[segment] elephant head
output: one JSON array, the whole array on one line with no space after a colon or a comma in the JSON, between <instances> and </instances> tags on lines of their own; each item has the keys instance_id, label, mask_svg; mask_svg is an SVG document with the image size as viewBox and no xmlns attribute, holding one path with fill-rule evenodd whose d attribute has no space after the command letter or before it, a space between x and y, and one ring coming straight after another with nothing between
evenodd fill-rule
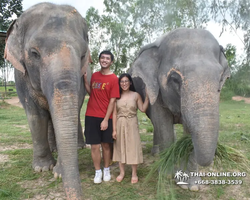
<instances>
[{"instance_id":1,"label":"elephant head","mask_svg":"<svg viewBox=\"0 0 250 200\"><path fill-rule=\"evenodd\" d=\"M91 59L88 47L88 29L85 21L75 8L65 5L56 5L48 3L41 3L30 8L26 11L16 20L11 25L7 33L7 37L5 51L5 57L15 68L15 74L18 96L25 109L32 135L34 149L33 164L33 168L51 164L47 160L52 155L48 153L49 149L47 141L45 142L48 121L52 120L55 132L63 182L66 194L68 199L82 199L82 191L78 166L77 147L77 136L80 119L80 110L84 96L84 90L82 76L88 69L88 65Z\"/></svg>"},{"instance_id":2,"label":"elephant head","mask_svg":"<svg viewBox=\"0 0 250 200\"><path fill-rule=\"evenodd\" d=\"M194 147L195 159L199 165L206 166L212 162L217 145L218 134L219 130L219 98L221 89L225 81L230 75L228 64L221 47L213 36L208 31L200 29L191 29L181 28L164 35L153 43L142 48L138 56L135 60L130 71L135 81L135 85L139 92L143 89L144 85L146 85L148 92L151 105L148 112L149 117L153 123L155 131L154 132L158 139L154 139L155 144L169 143L174 137L167 137L163 136L174 134L173 129L169 123L165 128L164 125L170 121L173 123L182 123L185 132L191 134Z\"/></svg>"}]
</instances>

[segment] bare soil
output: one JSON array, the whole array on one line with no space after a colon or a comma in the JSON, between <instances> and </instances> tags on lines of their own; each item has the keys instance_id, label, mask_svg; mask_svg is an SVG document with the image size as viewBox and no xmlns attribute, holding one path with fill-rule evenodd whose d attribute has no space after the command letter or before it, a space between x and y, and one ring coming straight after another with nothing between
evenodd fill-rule
<instances>
[{"instance_id":1,"label":"bare soil","mask_svg":"<svg viewBox=\"0 0 250 200\"><path fill-rule=\"evenodd\" d=\"M242 99L245 103L250 104L250 97L246 98L248 97L235 96L231 98L233 99L232 100L238 101L242 101Z\"/></svg>"},{"instance_id":2,"label":"bare soil","mask_svg":"<svg viewBox=\"0 0 250 200\"><path fill-rule=\"evenodd\" d=\"M21 105L20 101L18 97L13 97L10 99L6 99L5 101L9 104L23 108L22 107L22 103Z\"/></svg>"},{"instance_id":3,"label":"bare soil","mask_svg":"<svg viewBox=\"0 0 250 200\"><path fill-rule=\"evenodd\" d=\"M10 99L6 99L5 101L9 104L23 108L22 107L22 103L21 105L20 101L18 97L13 97ZM248 97L235 96L231 98L233 99L231 100L240 101L244 101L245 103L250 104L250 97L246 98Z\"/></svg>"}]
</instances>

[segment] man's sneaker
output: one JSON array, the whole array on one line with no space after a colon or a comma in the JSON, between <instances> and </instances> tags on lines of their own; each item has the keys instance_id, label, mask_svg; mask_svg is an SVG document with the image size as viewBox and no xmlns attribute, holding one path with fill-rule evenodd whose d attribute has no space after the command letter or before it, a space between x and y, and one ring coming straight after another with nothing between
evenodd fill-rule
<instances>
[{"instance_id":1,"label":"man's sneaker","mask_svg":"<svg viewBox=\"0 0 250 200\"><path fill-rule=\"evenodd\" d=\"M110 169L104 169L103 172L104 173L103 180L106 181L106 182L111 180Z\"/></svg>"},{"instance_id":2,"label":"man's sneaker","mask_svg":"<svg viewBox=\"0 0 250 200\"><path fill-rule=\"evenodd\" d=\"M94 183L98 184L102 182L102 171L100 170L96 171L95 174Z\"/></svg>"}]
</instances>

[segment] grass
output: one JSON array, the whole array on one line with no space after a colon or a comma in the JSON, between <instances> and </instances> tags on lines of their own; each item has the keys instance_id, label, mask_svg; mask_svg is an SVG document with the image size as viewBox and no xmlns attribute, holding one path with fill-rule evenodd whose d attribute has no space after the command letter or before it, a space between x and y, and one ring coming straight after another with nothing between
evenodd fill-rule
<instances>
[{"instance_id":1,"label":"grass","mask_svg":"<svg viewBox=\"0 0 250 200\"><path fill-rule=\"evenodd\" d=\"M6 200L13 199L56 199L57 197L64 198L64 194L61 180L55 180L51 172L39 173L35 173L32 169L32 151L31 146L32 142L24 110L20 108L12 106L0 101L0 159L5 161L0 163L0 199ZM119 183L115 182L115 178L119 172L117 163L112 166L112 181L108 183L103 183L99 185L93 185L94 172L90 149L86 148L79 151L79 167L85 199L97 200L102 199L109 199L113 200L120 199L126 200L133 199L149 200L158 199L157 190L158 174L154 173L153 178L146 182L145 179L154 164L158 159L158 157L153 157L150 153L152 147L153 133L153 127L150 121L145 114L138 112L139 124L141 136L141 140L143 145L144 163L138 166L139 183L133 186L130 182L131 167L126 165L126 175L123 182ZM220 103L220 128L219 139L220 143L235 148L250 160L250 105L243 102L225 101ZM178 187L171 181L166 181L166 199L187 199L194 200L199 199L203 200L222 199L242 199L250 197L249 182L249 175L239 179L243 180L243 185L207 185L199 192L184 191ZM201 169L209 172L216 170L222 172L233 170L224 165L222 169L217 169L210 167ZM178 138L182 137L182 126L178 124L175 128ZM86 99L81 114L82 125L84 125L84 115L87 101ZM235 168L236 172L240 170Z\"/></svg>"},{"instance_id":2,"label":"grass","mask_svg":"<svg viewBox=\"0 0 250 200\"><path fill-rule=\"evenodd\" d=\"M16 87L14 86L6 86L6 90L5 92L5 87L1 85L0 86L0 100L7 99L11 98L13 96L17 96L16 89Z\"/></svg>"},{"instance_id":3,"label":"grass","mask_svg":"<svg viewBox=\"0 0 250 200\"><path fill-rule=\"evenodd\" d=\"M16 91L16 87L14 86L6 86L6 90L8 93L9 89L14 91L15 93ZM0 86L0 92L5 92L5 86L1 85Z\"/></svg>"}]
</instances>

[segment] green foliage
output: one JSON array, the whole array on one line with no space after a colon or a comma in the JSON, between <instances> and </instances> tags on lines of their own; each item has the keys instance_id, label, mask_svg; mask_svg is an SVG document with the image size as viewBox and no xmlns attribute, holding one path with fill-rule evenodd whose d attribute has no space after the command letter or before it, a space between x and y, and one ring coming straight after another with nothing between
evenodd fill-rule
<instances>
[{"instance_id":1,"label":"green foliage","mask_svg":"<svg viewBox=\"0 0 250 200\"><path fill-rule=\"evenodd\" d=\"M225 90L227 90L229 94L231 90L235 95L238 95L243 96L250 97L250 63L245 63L243 62L239 67L239 68L236 72L231 75L230 79L226 81L225 85L225 89L223 88Z\"/></svg>"},{"instance_id":2,"label":"green foliage","mask_svg":"<svg viewBox=\"0 0 250 200\"><path fill-rule=\"evenodd\" d=\"M236 95L245 96L249 97L250 95L250 63L246 60L241 61L237 60L236 59L236 47L229 44L229 45L226 46L225 53L231 73L231 77L226 81L221 93L221 99L224 100L228 100L232 98L232 96Z\"/></svg>"},{"instance_id":3,"label":"green foliage","mask_svg":"<svg viewBox=\"0 0 250 200\"><path fill-rule=\"evenodd\" d=\"M2 31L7 30L10 24L12 19L10 18L15 14L18 18L21 15L22 11L22 0L1 0L0 3L0 14L1 12L0 19L0 30Z\"/></svg>"},{"instance_id":4,"label":"green foliage","mask_svg":"<svg viewBox=\"0 0 250 200\"><path fill-rule=\"evenodd\" d=\"M0 31L7 31L7 30L13 19L12 18L15 14L18 18L21 15L22 11L22 0L1 0L0 3ZM6 68L5 62L4 60L4 56L5 40L0 40L0 69L2 68ZM5 78L7 77L3 77L1 78Z\"/></svg>"},{"instance_id":5,"label":"green foliage","mask_svg":"<svg viewBox=\"0 0 250 200\"><path fill-rule=\"evenodd\" d=\"M190 135L185 135L174 143L168 148L165 149L160 155L159 160L154 163L151 170L147 176L146 181L148 181L158 171L158 199L175 199L173 191L166 191L166 185L169 184L171 185L171 181L172 177L171 174L174 174L179 167L180 167L181 163L185 162L185 166L187 166L188 159L190 155L193 150L193 146L192 139ZM233 169L233 170L237 169L246 172L250 172L250 161L239 151L233 148L226 145L223 145L218 142L214 160L214 164L216 168L220 168L223 164L223 168L224 170L226 165L227 169Z\"/></svg>"},{"instance_id":6,"label":"green foliage","mask_svg":"<svg viewBox=\"0 0 250 200\"><path fill-rule=\"evenodd\" d=\"M230 44L228 44L225 49L225 55L227 59L229 67L230 67L231 74L233 74L237 72L238 70L238 63L236 59L236 47Z\"/></svg>"},{"instance_id":7,"label":"green foliage","mask_svg":"<svg viewBox=\"0 0 250 200\"><path fill-rule=\"evenodd\" d=\"M220 98L220 100L224 101L231 100L234 95L235 97L235 94L232 90L228 89L224 86L221 91Z\"/></svg>"},{"instance_id":8,"label":"green foliage","mask_svg":"<svg viewBox=\"0 0 250 200\"><path fill-rule=\"evenodd\" d=\"M180 0L133 0L129 1L125 0L104 0L105 10L103 15L99 15L98 11L93 8L89 8L86 18L89 24L90 30L90 44L92 53L92 57L94 61L94 66L98 64L98 55L101 49L105 48L113 51L115 55L115 61L112 69L118 75L126 70L132 63L141 46L152 41L164 33L173 29L180 27L201 28L205 28L207 23L214 20L222 26L221 34L225 31L231 31L236 32L237 28L244 31L244 43L247 54L244 60L237 60L236 47L229 44L226 47L225 52L231 72L231 77L226 82L221 94L221 99L226 100L231 99L232 95L250 96L250 84L249 45L250 31L248 30L249 24L249 19L250 7L248 1L232 0L224 1L214 0L190 0L186 1Z\"/></svg>"},{"instance_id":9,"label":"green foliage","mask_svg":"<svg viewBox=\"0 0 250 200\"><path fill-rule=\"evenodd\" d=\"M3 68L4 66L4 55L5 41L4 40L0 40L0 68Z\"/></svg>"},{"instance_id":10,"label":"green foliage","mask_svg":"<svg viewBox=\"0 0 250 200\"><path fill-rule=\"evenodd\" d=\"M250 55L250 30L249 32L250 20L249 22L250 11L249 0L228 0L224 1L218 0L210 0L211 4L211 10L212 18L218 23L222 25L222 28L221 33L225 32L223 31L232 31L236 33L236 29L240 29L244 31L244 41L242 38L241 40L245 47L245 49L247 56L246 56L249 61ZM228 29L229 26L229 30Z\"/></svg>"},{"instance_id":11,"label":"green foliage","mask_svg":"<svg viewBox=\"0 0 250 200\"><path fill-rule=\"evenodd\" d=\"M111 68L114 72L118 75L124 72L128 66L132 61L135 55L131 54L131 49L138 50L141 45L142 41L142 37L139 33L135 31L133 27L130 27L131 22L128 21L124 16L124 14L120 14L115 17L111 16L114 14L108 12L103 15L99 15L98 11L94 8L90 8L87 12L86 16L86 20L89 26L90 42L90 47L94 66L92 66L92 69L95 70L95 68L98 63L98 58L100 51L106 49L110 49L113 53L115 57L114 63Z\"/></svg>"}]
</instances>

